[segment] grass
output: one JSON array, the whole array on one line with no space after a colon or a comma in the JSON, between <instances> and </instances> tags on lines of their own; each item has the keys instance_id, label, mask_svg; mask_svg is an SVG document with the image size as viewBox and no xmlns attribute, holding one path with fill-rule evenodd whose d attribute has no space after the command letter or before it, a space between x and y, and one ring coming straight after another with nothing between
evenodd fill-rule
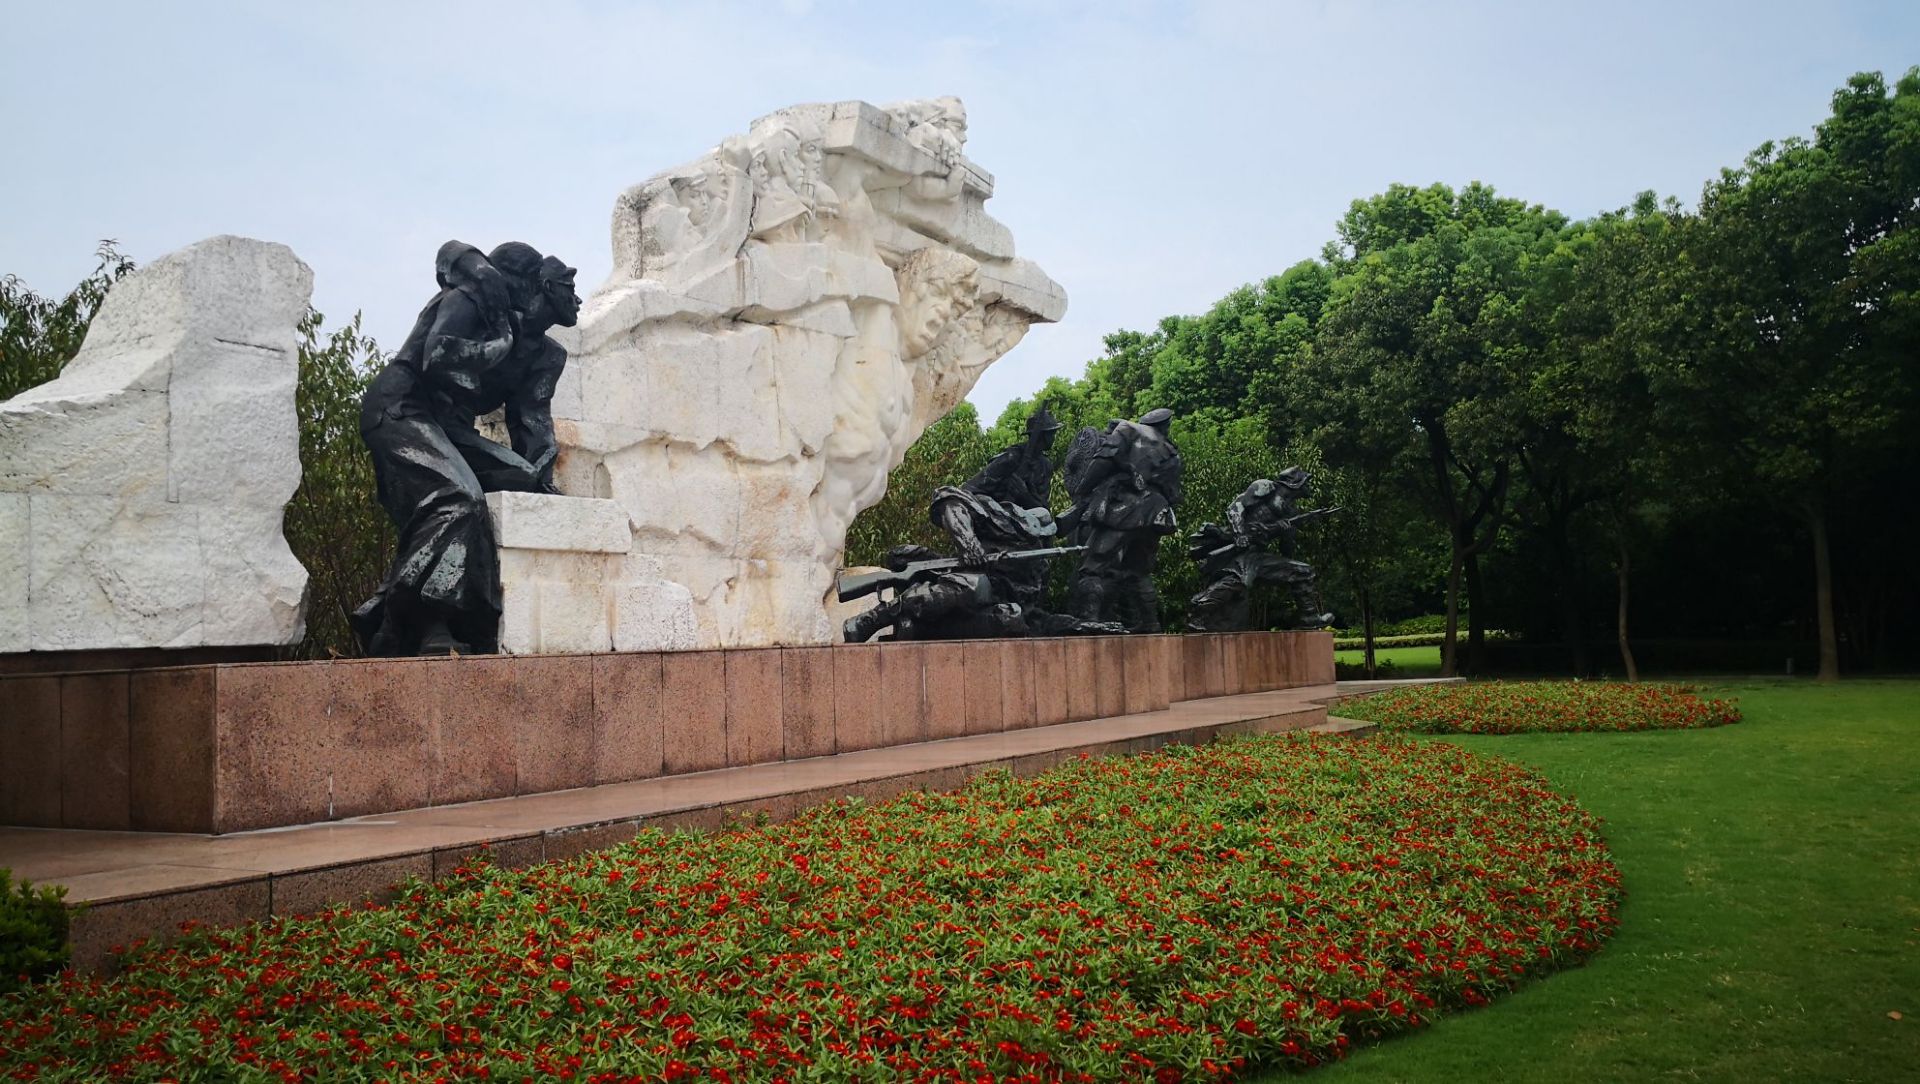
<instances>
[{"instance_id":1,"label":"grass","mask_svg":"<svg viewBox=\"0 0 1920 1084\"><path fill-rule=\"evenodd\" d=\"M1444 1017L1426 1031L1360 1050L1314 1078L1333 1084L1385 1081L1893 1081L1920 1077L1920 681L1853 681L1834 686L1779 682L1724 685L1707 691L1739 696L1745 723L1707 730L1648 733L1432 737L1526 763L1602 819L1628 895L1617 934L1588 965L1538 982L1486 1009Z\"/></svg>"},{"instance_id":2,"label":"grass","mask_svg":"<svg viewBox=\"0 0 1920 1084\"><path fill-rule=\"evenodd\" d=\"M1441 649L1438 645L1422 647L1375 648L1376 665L1392 663L1393 672L1380 676L1398 678L1432 676L1438 675L1441 664ZM1365 660L1364 649L1336 651L1336 662L1361 666Z\"/></svg>"}]
</instances>

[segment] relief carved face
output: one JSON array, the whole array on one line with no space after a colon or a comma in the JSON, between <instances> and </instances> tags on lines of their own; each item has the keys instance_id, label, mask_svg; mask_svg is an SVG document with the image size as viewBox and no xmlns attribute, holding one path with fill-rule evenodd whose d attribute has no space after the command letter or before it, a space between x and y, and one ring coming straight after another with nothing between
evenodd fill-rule
<instances>
[{"instance_id":1,"label":"relief carved face","mask_svg":"<svg viewBox=\"0 0 1920 1084\"><path fill-rule=\"evenodd\" d=\"M927 354L953 322L973 309L977 294L977 264L968 257L948 250L930 247L913 252L897 274L901 298L898 321L902 337L903 357L910 360Z\"/></svg>"}]
</instances>

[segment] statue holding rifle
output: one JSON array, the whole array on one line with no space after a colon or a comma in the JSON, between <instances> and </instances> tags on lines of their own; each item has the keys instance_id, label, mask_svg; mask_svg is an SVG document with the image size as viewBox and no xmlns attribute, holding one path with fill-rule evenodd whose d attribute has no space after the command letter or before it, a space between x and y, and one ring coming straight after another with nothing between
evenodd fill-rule
<instances>
[{"instance_id":1,"label":"statue holding rifle","mask_svg":"<svg viewBox=\"0 0 1920 1084\"><path fill-rule=\"evenodd\" d=\"M1300 467L1290 467L1272 479L1257 479L1228 506L1225 527L1208 522L1192 535L1189 556L1200 564L1205 587L1190 600L1188 625L1193 631L1235 631L1247 629L1253 588L1268 583L1285 585L1291 590L1295 613L1291 628L1318 629L1333 623L1333 614L1321 611L1312 566L1294 558L1296 529L1340 510L1336 507L1298 511L1297 500L1305 495L1312 478ZM1275 542L1278 553L1265 548Z\"/></svg>"}]
</instances>

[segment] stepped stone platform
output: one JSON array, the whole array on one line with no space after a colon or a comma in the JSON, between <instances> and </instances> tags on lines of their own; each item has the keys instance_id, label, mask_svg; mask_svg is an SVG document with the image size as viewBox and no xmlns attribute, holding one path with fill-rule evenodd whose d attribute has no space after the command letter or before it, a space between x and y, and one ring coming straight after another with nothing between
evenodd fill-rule
<instances>
[{"instance_id":1,"label":"stepped stone platform","mask_svg":"<svg viewBox=\"0 0 1920 1084\"><path fill-rule=\"evenodd\" d=\"M0 825L159 832L227 833L579 788L1152 711L1183 700L1331 682L1334 668L1329 634L1252 632L423 659L382 659L202 665L0 676Z\"/></svg>"},{"instance_id":2,"label":"stepped stone platform","mask_svg":"<svg viewBox=\"0 0 1920 1084\"><path fill-rule=\"evenodd\" d=\"M917 789L949 789L984 771L999 769L1032 775L1080 755L1122 755L1148 751L1172 743L1198 744L1239 733L1307 730L1358 736L1371 727L1328 719L1326 704L1354 694L1330 682L1294 688L1180 701L1165 708L1031 728L936 739L814 757L347 819L333 822L216 835L0 827L0 863L28 880L66 885L70 904L86 904L74 922L75 967L88 970L112 969L118 948L138 939L167 938L186 920L216 925L310 913L343 903L389 898L393 885L410 876L439 878L484 847L503 865L522 867L624 842L644 828L714 830L790 817L812 805L848 796L874 800Z\"/></svg>"}]
</instances>

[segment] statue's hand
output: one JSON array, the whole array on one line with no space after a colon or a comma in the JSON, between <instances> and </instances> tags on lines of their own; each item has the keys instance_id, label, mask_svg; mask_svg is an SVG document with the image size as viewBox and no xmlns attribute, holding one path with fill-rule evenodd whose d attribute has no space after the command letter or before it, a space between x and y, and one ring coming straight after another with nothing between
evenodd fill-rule
<instances>
[{"instance_id":1,"label":"statue's hand","mask_svg":"<svg viewBox=\"0 0 1920 1084\"><path fill-rule=\"evenodd\" d=\"M988 555L983 545L976 539L959 540L957 545L960 559L964 564L971 566L977 566L985 564Z\"/></svg>"}]
</instances>

